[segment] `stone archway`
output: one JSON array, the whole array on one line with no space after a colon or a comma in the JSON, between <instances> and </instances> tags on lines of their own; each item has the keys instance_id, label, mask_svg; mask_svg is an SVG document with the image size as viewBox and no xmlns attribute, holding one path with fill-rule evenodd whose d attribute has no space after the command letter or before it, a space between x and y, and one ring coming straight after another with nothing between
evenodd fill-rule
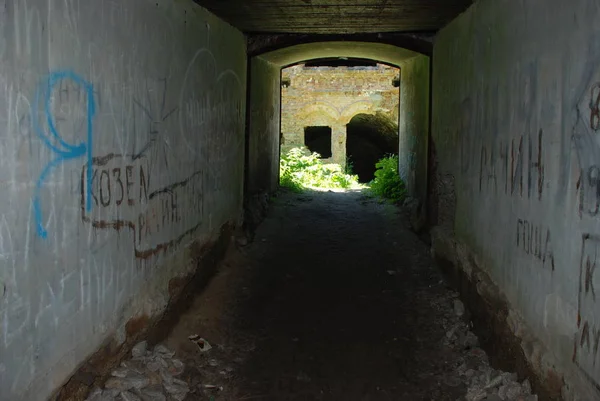
<instances>
[{"instance_id":1,"label":"stone archway","mask_svg":"<svg viewBox=\"0 0 600 401\"><path fill-rule=\"evenodd\" d=\"M352 165L354 173L358 175L360 182L369 182L374 178L375 166L376 162L388 154L398 154L398 125L391 117L383 113L367 114L361 113L356 115L350 120L346 126L346 154Z\"/></svg>"},{"instance_id":2,"label":"stone archway","mask_svg":"<svg viewBox=\"0 0 600 401\"><path fill-rule=\"evenodd\" d=\"M424 203L427 195L427 153L429 137L429 82L430 78L429 57L424 54L389 44L378 42L342 41L321 41L313 43L286 45L271 51L253 53L250 62L254 85L250 88L248 108L249 121L247 125L247 176L251 184L248 188L251 193L260 188L263 182L276 182L272 177L261 177L261 171L255 168L255 161L265 159L272 165L279 160L279 149L285 151L290 142L285 136L292 131L285 130L282 120L279 126L260 119L260 110L271 107L281 110L282 76L281 69L296 65L306 61L327 58L347 59L351 58L373 60L399 68L400 94L400 106L397 112L400 127L399 172L407 184L409 195L418 198ZM271 83L269 94L265 96L263 80ZM344 151L341 163L345 163L345 141L338 147ZM340 129L345 133L346 127L344 122ZM283 143L280 149L280 137L283 137ZM332 126L332 137L335 130ZM394 84L393 78L389 83Z\"/></svg>"}]
</instances>

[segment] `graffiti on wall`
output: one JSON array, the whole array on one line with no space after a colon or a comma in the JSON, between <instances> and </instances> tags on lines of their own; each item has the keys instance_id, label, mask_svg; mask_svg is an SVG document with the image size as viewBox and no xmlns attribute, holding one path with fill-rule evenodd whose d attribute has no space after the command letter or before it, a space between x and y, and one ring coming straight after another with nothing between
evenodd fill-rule
<instances>
[{"instance_id":1,"label":"graffiti on wall","mask_svg":"<svg viewBox=\"0 0 600 401\"><path fill-rule=\"evenodd\" d=\"M600 82L596 82L588 86L580 99L576 108L577 118L572 137L577 154L577 158L580 170L577 185L579 209L579 213L580 217L586 215L594 217L598 215L600 208L600 137Z\"/></svg>"},{"instance_id":2,"label":"graffiti on wall","mask_svg":"<svg viewBox=\"0 0 600 401\"><path fill-rule=\"evenodd\" d=\"M211 153L206 136L215 142L227 135L229 139L214 151L214 158L234 164L229 151L234 140L243 141L242 123L232 113L220 112L220 121L185 134L191 144L197 142L195 158L183 151L177 124L179 109L178 97L187 60L181 57L189 47L171 46L181 19L164 10L148 11L145 21L137 17L131 6L108 2L92 7L81 7L74 1L58 2L50 9L37 1L8 2L8 10L4 10L5 0L0 1L0 50L4 62L0 77L0 119L4 143L0 151L4 165L1 182L5 193L4 213L0 214L0 355L0 397L29 399L50 390L48 383L60 384L79 361L130 317L135 308L126 308L130 299L140 292L140 283L156 272L144 267L155 261L134 261L131 254L144 258L173 246L184 233L204 223L204 195L213 189L203 183L211 168L199 152ZM213 199L207 206L220 212L212 219L219 225L223 219L233 217L233 197ZM243 86L230 84L231 73L221 79L228 82L224 92L236 102L242 115ZM243 40L225 28L219 29L220 41L243 47ZM192 34L203 33L204 25L202 12L185 28ZM243 57L219 57L219 65L243 67ZM215 178L226 191L236 178L224 174ZM196 86L188 90L203 93L210 102L215 93ZM46 21L53 21L58 28L52 30L50 45ZM136 228L134 232L125 226L115 231L119 219ZM94 25L114 27L88 35ZM128 43L117 36L124 28L130 34ZM115 223L111 229L93 228L102 222ZM160 163L169 159L171 170L162 169ZM213 82L214 76L198 77L198 81ZM171 273L188 266L166 266ZM52 65L60 65L61 70L48 70L50 56ZM177 69L177 73L165 72L164 65ZM190 76L201 74L192 65ZM146 38L147 46L135 38ZM182 121L194 117L183 114Z\"/></svg>"},{"instance_id":3,"label":"graffiti on wall","mask_svg":"<svg viewBox=\"0 0 600 401\"><path fill-rule=\"evenodd\" d=\"M578 198L578 205L579 216L582 217L582 215L597 216L600 209L600 167L596 165L593 165L585 169L581 169L579 178L577 182Z\"/></svg>"},{"instance_id":4,"label":"graffiti on wall","mask_svg":"<svg viewBox=\"0 0 600 401\"><path fill-rule=\"evenodd\" d=\"M129 230L132 236L135 257L144 259L171 248L190 236L204 224L205 192L209 191L212 197L224 192L230 193L234 190L228 182L238 165L231 162L243 150L241 132L243 116L241 79L230 69L217 74L216 60L210 51L202 49L193 56L185 75L177 107L168 106L168 79L161 79L154 83L160 96L152 98L146 84L144 97L134 98L133 151L129 154L112 153L91 159L81 170L81 206L82 220L96 229ZM169 167L168 157L192 159L192 172L176 181L164 184L164 171L151 168L155 159L163 159L165 168ZM169 145L168 122L172 116L179 116L181 140ZM135 143L137 135L143 138L142 146ZM179 153L186 149L193 154Z\"/></svg>"},{"instance_id":5,"label":"graffiti on wall","mask_svg":"<svg viewBox=\"0 0 600 401\"><path fill-rule=\"evenodd\" d=\"M145 99L140 99L134 98L133 102L136 110L134 113L133 128L134 135L133 138L132 160L136 160L143 155L160 141L166 141L166 138L160 136L165 132L163 127L167 120L177 114L178 106L167 108L166 101L166 97L168 90L168 82L167 78L162 78L158 80L161 87L160 98L155 100L151 98L151 91L146 83L145 93ZM162 150L162 156L168 166L166 151L167 152L168 143ZM145 142L141 145L137 145L138 135L144 138Z\"/></svg>"},{"instance_id":6,"label":"graffiti on wall","mask_svg":"<svg viewBox=\"0 0 600 401\"><path fill-rule=\"evenodd\" d=\"M60 165L68 161L83 158L91 165L93 150L93 120L96 108L92 84L72 71L58 71L49 75L45 81L38 86L31 111L33 128L41 141L51 152L54 158L42 169L35 187L33 198L33 204L35 223L38 235L43 238L47 238L43 210L42 189L52 172ZM91 191L92 170L86 173L87 189ZM89 211L92 206L91 196L88 192L85 208Z\"/></svg>"},{"instance_id":7,"label":"graffiti on wall","mask_svg":"<svg viewBox=\"0 0 600 401\"><path fill-rule=\"evenodd\" d=\"M576 186L578 212L580 219L587 218L597 218L600 209L600 84L598 74L588 70L589 75L585 75L585 83L580 90L581 96L576 100L575 119L571 140L576 153L577 166L579 171ZM600 346L600 327L597 316L598 305L596 303L597 294L596 290L600 285L595 271L599 262L600 248L600 236L595 233L584 232L581 236L581 247L579 265L578 298L577 331L574 340L572 361L595 387L600 390L600 385L596 378L600 376L599 350Z\"/></svg>"},{"instance_id":8,"label":"graffiti on wall","mask_svg":"<svg viewBox=\"0 0 600 401\"><path fill-rule=\"evenodd\" d=\"M531 256L540 261L543 268L548 268L554 271L555 269L554 256L552 243L550 229L525 219L517 219L516 242L517 248L526 254Z\"/></svg>"},{"instance_id":9,"label":"graffiti on wall","mask_svg":"<svg viewBox=\"0 0 600 401\"><path fill-rule=\"evenodd\" d=\"M131 155L111 154L101 158L94 158L92 164L84 166L81 176L82 185L81 206L83 221L91 224L94 228L119 230L128 229L132 232L135 256L139 258L147 258L178 243L186 236L201 226L203 219L203 173L199 171L193 173L183 180L173 183L154 191L149 191L151 177L147 173L149 169L146 157L137 157L133 163ZM85 205L91 200L94 207L91 211L87 211ZM92 175L89 189L86 178L91 169Z\"/></svg>"},{"instance_id":10,"label":"graffiti on wall","mask_svg":"<svg viewBox=\"0 0 600 401\"><path fill-rule=\"evenodd\" d=\"M540 129L537 135L521 135L506 142L500 141L490 146L482 145L480 153L479 174L479 192L490 191L496 193L500 190L505 194L512 195L527 196L528 199L536 199L541 200L544 187L543 137L543 131Z\"/></svg>"},{"instance_id":11,"label":"graffiti on wall","mask_svg":"<svg viewBox=\"0 0 600 401\"><path fill-rule=\"evenodd\" d=\"M482 193L497 195L517 196L531 200L542 200L545 185L544 136L543 129L537 128L536 101L538 68L537 60L517 66L510 74L504 74L502 82L481 82L474 99L468 96L456 105L458 118L454 131L460 159L460 172L467 177L469 171L477 169L477 182L472 184ZM511 96L515 92L519 96Z\"/></svg>"},{"instance_id":12,"label":"graffiti on wall","mask_svg":"<svg viewBox=\"0 0 600 401\"><path fill-rule=\"evenodd\" d=\"M578 308L577 321L578 331L574 340L573 362L582 369L595 384L593 377L597 377L600 372L600 363L598 363L600 342L600 327L595 317L597 308L596 299L596 288L600 288L600 283L595 273L600 254L600 236L586 233L582 235L579 274Z\"/></svg>"},{"instance_id":13,"label":"graffiti on wall","mask_svg":"<svg viewBox=\"0 0 600 401\"><path fill-rule=\"evenodd\" d=\"M135 283L143 273L141 269L124 269L122 265L93 259L89 263L81 264L77 269L69 271L63 270L49 278L35 291L28 291L28 284L10 279L4 305L0 310L0 348L4 363L12 358L19 361L6 375L0 375L0 380L3 390L17 392L27 389L31 378L39 377L48 366L48 362L40 361L40 353L47 355L50 347L55 348L82 346L74 330L60 331L77 316L88 327L97 329L98 322L104 322L119 312L122 302L130 296ZM61 358L64 353L57 353L57 358ZM16 269L24 269L19 264Z\"/></svg>"},{"instance_id":14,"label":"graffiti on wall","mask_svg":"<svg viewBox=\"0 0 600 401\"><path fill-rule=\"evenodd\" d=\"M243 122L242 89L241 79L231 69L217 74L216 60L209 50L203 48L193 56L187 69L177 106L168 106L168 82L166 78L152 83L160 87L159 96L152 99L147 83L145 96L133 99L132 153L113 153L95 158L93 145L96 102L99 98L92 84L72 71L56 71L39 85L31 111L32 126L45 147L51 151L52 158L42 170L33 194L33 203L35 226L39 237L46 238L50 218L44 214L44 188L55 169L67 161L81 159L83 166L80 177L81 206L82 220L96 228L128 228L133 231L135 253L137 257L146 257L179 241L200 226L203 216L203 193L205 189L214 194L231 190L226 179L241 167L230 161L243 151L243 138L240 131ZM151 182L152 161L161 157L168 168L167 151L176 154L168 156L181 160L181 144L194 154L193 172L175 182L164 185L164 172ZM179 114L181 141L176 149L170 150L167 121Z\"/></svg>"},{"instance_id":15,"label":"graffiti on wall","mask_svg":"<svg viewBox=\"0 0 600 401\"><path fill-rule=\"evenodd\" d=\"M221 148L230 146L234 140L236 148L242 143L235 130L242 118L242 107L241 98L243 90L240 78L233 70L229 69L222 71L218 70L216 58L209 49L203 48L197 51L188 64L179 98L179 125L181 138L187 149L193 154L197 154L203 146L207 150L206 141L216 136L215 130L220 127L225 129L214 144ZM199 136L200 131L208 135Z\"/></svg>"},{"instance_id":16,"label":"graffiti on wall","mask_svg":"<svg viewBox=\"0 0 600 401\"><path fill-rule=\"evenodd\" d=\"M86 188L82 205L85 211L91 212L87 205L91 203L100 214L103 208L118 207L122 205L130 207L135 210L146 203L148 196L148 187L149 183L148 168L145 163L135 163L121 160L118 156L112 154L101 159L95 158L91 168L91 180L86 179L90 173L90 169L85 166L82 172L82 188ZM111 161L119 162L111 165Z\"/></svg>"},{"instance_id":17,"label":"graffiti on wall","mask_svg":"<svg viewBox=\"0 0 600 401\"><path fill-rule=\"evenodd\" d=\"M576 186L579 218L589 217L596 218L600 210L600 91L600 82L592 74L576 106L576 122L573 129L572 140L576 153L579 170L579 176ZM581 237L581 247L579 267L579 276L577 326L578 330L574 339L573 355L572 359L589 381L600 390L600 385L595 378L600 376L599 350L600 346L600 328L597 317L598 306L596 302L597 294L596 289L600 287L596 273L599 261L600 249L600 236L594 233L584 233Z\"/></svg>"}]
</instances>

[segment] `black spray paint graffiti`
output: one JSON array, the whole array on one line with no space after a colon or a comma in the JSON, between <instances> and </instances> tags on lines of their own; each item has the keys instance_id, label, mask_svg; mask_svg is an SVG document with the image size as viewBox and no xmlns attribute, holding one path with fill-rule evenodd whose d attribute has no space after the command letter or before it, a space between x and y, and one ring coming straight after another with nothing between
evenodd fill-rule
<instances>
[{"instance_id":1,"label":"black spray paint graffiti","mask_svg":"<svg viewBox=\"0 0 600 401\"><path fill-rule=\"evenodd\" d=\"M138 112L134 113L133 127L135 135L133 136L134 140L132 155L132 160L136 160L148 151L160 138L162 130L161 125L174 115L178 108L177 107L167 110L166 105L167 83L167 79L163 78L158 81L162 83L162 94L158 102L151 99L151 90L146 86L146 98L142 100L134 98L134 104ZM147 138L147 142L138 148L136 146L135 139L138 133ZM168 165L166 153L166 149L163 148L163 156L166 167Z\"/></svg>"},{"instance_id":2,"label":"black spray paint graffiti","mask_svg":"<svg viewBox=\"0 0 600 401\"><path fill-rule=\"evenodd\" d=\"M581 249L580 264L577 323L578 331L574 339L574 344L572 360L595 386L600 389L600 385L595 380L598 364L598 353L600 346L600 327L597 323L596 314L597 307L596 300L596 289L598 284L595 278L595 273L600 253L600 237L596 235L586 233L582 235L582 244Z\"/></svg>"},{"instance_id":3,"label":"black spray paint graffiti","mask_svg":"<svg viewBox=\"0 0 600 401\"><path fill-rule=\"evenodd\" d=\"M595 217L599 214L600 192L600 71L597 64L600 59L600 47L590 45L588 55L589 59L583 63L584 69L580 85L571 90L579 96L575 100L573 129L571 140L577 156L579 178L576 185L578 197L580 218L587 216ZM600 366L598 362L600 343L600 327L598 323L598 306L596 302L596 289L600 284L595 273L600 253L600 236L584 232L582 236L581 247L577 320L577 331L574 340L572 361L595 388L600 389Z\"/></svg>"},{"instance_id":4,"label":"black spray paint graffiti","mask_svg":"<svg viewBox=\"0 0 600 401\"><path fill-rule=\"evenodd\" d=\"M597 165L593 165L585 170L580 170L580 177L577 183L577 188L579 192L579 213L580 217L584 214L591 216L596 216L600 209L600 169Z\"/></svg>"},{"instance_id":5,"label":"black spray paint graffiti","mask_svg":"<svg viewBox=\"0 0 600 401\"><path fill-rule=\"evenodd\" d=\"M600 129L600 83L596 83L591 87L590 92L590 128L597 133Z\"/></svg>"},{"instance_id":6,"label":"black spray paint graffiti","mask_svg":"<svg viewBox=\"0 0 600 401\"><path fill-rule=\"evenodd\" d=\"M185 238L191 235L204 223L204 184L206 174L198 170L180 181L173 183L154 191L149 192L150 180L147 157L138 157L134 163L130 163L131 155L110 154L103 157L95 157L92 164L84 166L81 175L81 209L83 222L97 229L130 230L132 234L136 258L145 259L179 244ZM85 178L90 170L92 175L91 186L88 191ZM88 213L84 206L88 201L97 206Z\"/></svg>"},{"instance_id":7,"label":"black spray paint graffiti","mask_svg":"<svg viewBox=\"0 0 600 401\"><path fill-rule=\"evenodd\" d=\"M479 192L488 191L498 192L498 184L500 184L500 190L506 194L523 196L523 189L527 190L527 199L535 198L542 200L544 181L543 142L543 131L539 130L537 138L530 135L525 136L521 135L518 139L512 139L510 143L501 141L495 146L482 146L480 154L479 177ZM528 141L524 145L524 137ZM500 171L500 177L497 176Z\"/></svg>"},{"instance_id":8,"label":"black spray paint graffiti","mask_svg":"<svg viewBox=\"0 0 600 401\"><path fill-rule=\"evenodd\" d=\"M553 272L555 269L554 256L552 247L551 234L549 228L545 228L540 225L531 222L527 220L517 219L516 246L528 255L530 255L542 262L542 267L544 268L549 267Z\"/></svg>"},{"instance_id":9,"label":"black spray paint graffiti","mask_svg":"<svg viewBox=\"0 0 600 401\"><path fill-rule=\"evenodd\" d=\"M600 211L600 138L598 137L600 128L600 82L596 82L589 87L580 100L576 109L577 115L577 120L572 137L575 147L579 164L579 177L577 185L580 218L584 215L595 217Z\"/></svg>"},{"instance_id":10,"label":"black spray paint graffiti","mask_svg":"<svg viewBox=\"0 0 600 401\"><path fill-rule=\"evenodd\" d=\"M128 165L112 167L93 165L93 170L92 179L90 185L90 196L95 207L102 207L119 206L124 202L130 206L134 206L147 203L148 197L148 187L149 183L148 168L141 164Z\"/></svg>"},{"instance_id":11,"label":"black spray paint graffiti","mask_svg":"<svg viewBox=\"0 0 600 401\"><path fill-rule=\"evenodd\" d=\"M466 98L460 105L459 131L460 145L461 173L468 175L468 171L479 168L479 192L492 192L496 194L527 196L527 198L541 200L544 186L544 164L543 131L537 124L537 111L538 68L536 60L528 63L516 65L510 74L504 75L500 81L481 83L474 94L475 98ZM507 133L515 133L507 142L497 139L505 137Z\"/></svg>"}]
</instances>

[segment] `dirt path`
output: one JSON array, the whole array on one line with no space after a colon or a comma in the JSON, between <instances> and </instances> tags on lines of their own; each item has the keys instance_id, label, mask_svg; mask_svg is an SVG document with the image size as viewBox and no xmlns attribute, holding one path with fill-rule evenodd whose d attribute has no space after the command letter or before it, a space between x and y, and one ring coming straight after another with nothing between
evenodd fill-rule
<instances>
[{"instance_id":1,"label":"dirt path","mask_svg":"<svg viewBox=\"0 0 600 401\"><path fill-rule=\"evenodd\" d=\"M314 192L301 194L284 194L276 198L268 217L259 228L254 242L229 258L221 271L172 333L166 345L182 357L189 368L185 377L195 389L210 384L223 387L222 392L207 388L188 395L187 400L333 400L337 401L368 400L456 400L467 391L458 377L457 368L465 362L464 351L448 345L447 332L458 320L452 308L455 293L447 288L432 261L427 247L407 227L407 223L396 207L381 204L359 193ZM191 334L198 334L212 343L213 349L202 353L186 338Z\"/></svg>"}]
</instances>

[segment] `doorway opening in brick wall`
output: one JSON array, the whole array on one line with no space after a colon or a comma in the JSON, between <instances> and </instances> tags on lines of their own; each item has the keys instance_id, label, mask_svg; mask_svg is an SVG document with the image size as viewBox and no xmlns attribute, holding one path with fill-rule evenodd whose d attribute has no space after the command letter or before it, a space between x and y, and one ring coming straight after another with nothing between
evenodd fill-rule
<instances>
[{"instance_id":1,"label":"doorway opening in brick wall","mask_svg":"<svg viewBox=\"0 0 600 401\"><path fill-rule=\"evenodd\" d=\"M285 186L296 189L301 186L313 188L365 188L370 185L380 159L398 154L398 123L400 95L400 69L396 66L386 64L375 60L346 57L310 59L281 69L280 107L280 181ZM318 159L314 153L320 154Z\"/></svg>"},{"instance_id":2,"label":"doorway opening in brick wall","mask_svg":"<svg viewBox=\"0 0 600 401\"><path fill-rule=\"evenodd\" d=\"M285 155L293 149L302 148L307 152L318 152L323 163L338 165L345 174L358 175L364 184L372 180L378 159L374 160L373 155L380 157L388 153L398 153L398 148L389 149L388 142L393 141L397 147L400 85L400 71L398 67L372 60L347 57L336 57L309 60L283 68L281 72L281 154ZM392 135L388 135L388 129L396 130ZM379 148L385 149L383 154ZM382 133L382 126L386 132Z\"/></svg>"},{"instance_id":3,"label":"doorway opening in brick wall","mask_svg":"<svg viewBox=\"0 0 600 401\"><path fill-rule=\"evenodd\" d=\"M399 147L398 126L397 122L385 114L381 113L369 114L361 113L354 116L346 126L346 152L347 164L351 164L353 173L359 176L359 182L367 183L375 178L376 164L382 158L392 155L397 155Z\"/></svg>"},{"instance_id":4,"label":"doorway opening in brick wall","mask_svg":"<svg viewBox=\"0 0 600 401\"><path fill-rule=\"evenodd\" d=\"M308 126L304 128L304 143L310 151L318 153L323 159L330 158L332 155L332 148L331 144L332 134L332 129L328 126Z\"/></svg>"}]
</instances>

